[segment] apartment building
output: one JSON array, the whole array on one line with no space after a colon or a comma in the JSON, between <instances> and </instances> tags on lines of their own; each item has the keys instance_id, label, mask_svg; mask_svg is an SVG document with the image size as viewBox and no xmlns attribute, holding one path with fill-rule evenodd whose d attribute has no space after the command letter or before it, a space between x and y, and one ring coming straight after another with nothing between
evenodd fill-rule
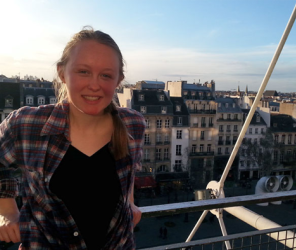
<instances>
[{"instance_id":1,"label":"apartment building","mask_svg":"<svg viewBox=\"0 0 296 250\"><path fill-rule=\"evenodd\" d=\"M170 93L171 97L182 97L190 115L189 130L189 143L188 147L189 157L190 174L193 181L202 184L212 180L213 176L215 139L215 129L214 127L216 110L215 99L215 82L211 81L210 83L198 84L188 84L187 81L179 81L175 82L167 81L165 90L166 90Z\"/></svg>"},{"instance_id":2,"label":"apartment building","mask_svg":"<svg viewBox=\"0 0 296 250\"><path fill-rule=\"evenodd\" d=\"M263 176L260 176L260 169L262 162L260 156L263 152L263 145L260 144L261 140L265 137L267 129L267 125L266 123L258 111L255 111L243 139L240 149L239 154L238 175L238 179L242 179L253 178L258 179ZM250 109L242 109L243 115L243 123L244 123L249 113Z\"/></svg>"},{"instance_id":3,"label":"apartment building","mask_svg":"<svg viewBox=\"0 0 296 250\"><path fill-rule=\"evenodd\" d=\"M228 161L228 160L240 133L243 125L243 113L237 102L236 98L225 97L216 98L216 103L217 107L216 118L215 130L217 134L215 138L215 172L218 177L223 171ZM228 176L233 178L236 170L238 166L238 156L237 154L234 161L232 165L230 174L231 176Z\"/></svg>"}]
</instances>

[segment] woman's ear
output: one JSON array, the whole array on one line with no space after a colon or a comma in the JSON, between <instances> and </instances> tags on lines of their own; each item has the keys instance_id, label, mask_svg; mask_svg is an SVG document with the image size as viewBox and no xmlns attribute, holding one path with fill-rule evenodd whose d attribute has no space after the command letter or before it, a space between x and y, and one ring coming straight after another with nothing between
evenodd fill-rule
<instances>
[{"instance_id":1,"label":"woman's ear","mask_svg":"<svg viewBox=\"0 0 296 250\"><path fill-rule=\"evenodd\" d=\"M62 82L65 83L64 73L64 69L63 66L59 65L57 65L57 69L58 75Z\"/></svg>"}]
</instances>

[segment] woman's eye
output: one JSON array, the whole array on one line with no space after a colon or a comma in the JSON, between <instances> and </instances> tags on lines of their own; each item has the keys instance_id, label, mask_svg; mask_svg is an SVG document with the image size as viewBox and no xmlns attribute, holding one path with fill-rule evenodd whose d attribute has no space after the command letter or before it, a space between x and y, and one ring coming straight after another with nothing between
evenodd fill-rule
<instances>
[{"instance_id":1,"label":"woman's eye","mask_svg":"<svg viewBox=\"0 0 296 250\"><path fill-rule=\"evenodd\" d=\"M87 74L89 72L85 70L80 70L79 73L82 74Z\"/></svg>"},{"instance_id":2,"label":"woman's eye","mask_svg":"<svg viewBox=\"0 0 296 250\"><path fill-rule=\"evenodd\" d=\"M112 77L108 74L102 74L102 77L106 78L110 78Z\"/></svg>"}]
</instances>

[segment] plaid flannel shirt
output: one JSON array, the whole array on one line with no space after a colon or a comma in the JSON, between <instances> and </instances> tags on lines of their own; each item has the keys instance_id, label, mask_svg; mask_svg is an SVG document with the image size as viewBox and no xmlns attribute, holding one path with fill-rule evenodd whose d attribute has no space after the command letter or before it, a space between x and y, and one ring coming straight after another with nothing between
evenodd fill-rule
<instances>
[{"instance_id":1,"label":"plaid flannel shirt","mask_svg":"<svg viewBox=\"0 0 296 250\"><path fill-rule=\"evenodd\" d=\"M49 182L55 170L59 165L70 144L68 119L69 107L68 103L57 105L45 105L37 107L23 107L10 113L0 126L0 198L22 196L23 205L21 209L20 222L22 250L45 249L63 249L74 250L87 249L84 241L71 215L65 206L49 189ZM122 189L122 196L117 206L115 215L111 221L107 238L107 243L103 249L121 250L128 249L135 249L132 215L129 199L136 169L141 167L143 136L145 129L145 122L143 116L135 110L124 108L118 108L119 115L126 126L130 135L129 150L130 155L115 162ZM13 171L18 168L22 169L21 187L21 194L18 189L18 180L14 179ZM90 190L95 196L96 190Z\"/></svg>"}]
</instances>

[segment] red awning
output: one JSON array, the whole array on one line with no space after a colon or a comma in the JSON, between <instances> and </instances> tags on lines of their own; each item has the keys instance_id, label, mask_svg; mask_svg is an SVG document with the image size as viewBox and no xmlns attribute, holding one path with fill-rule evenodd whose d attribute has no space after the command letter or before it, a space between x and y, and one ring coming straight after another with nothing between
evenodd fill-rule
<instances>
[{"instance_id":1,"label":"red awning","mask_svg":"<svg viewBox=\"0 0 296 250\"><path fill-rule=\"evenodd\" d=\"M135 188L141 189L142 188L152 188L156 187L156 182L152 176L141 176L139 177L135 177Z\"/></svg>"}]
</instances>

